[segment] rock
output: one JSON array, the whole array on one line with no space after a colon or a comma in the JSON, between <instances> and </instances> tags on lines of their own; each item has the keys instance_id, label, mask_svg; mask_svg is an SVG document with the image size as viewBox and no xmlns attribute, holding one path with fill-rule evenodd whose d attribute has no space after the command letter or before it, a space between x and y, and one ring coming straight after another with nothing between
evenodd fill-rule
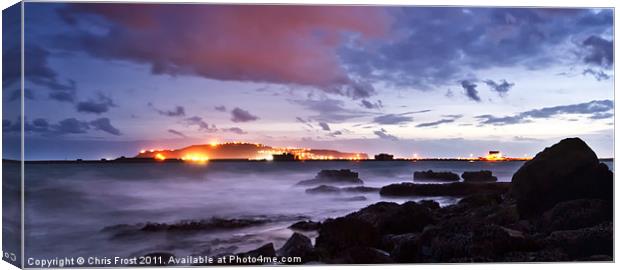
<instances>
[{"instance_id":1,"label":"rock","mask_svg":"<svg viewBox=\"0 0 620 270\"><path fill-rule=\"evenodd\" d=\"M309 194L324 193L328 193L337 194L341 192L340 188L332 186L324 185L320 185L320 186L312 188L306 189L305 192Z\"/></svg>"},{"instance_id":2,"label":"rock","mask_svg":"<svg viewBox=\"0 0 620 270\"><path fill-rule=\"evenodd\" d=\"M460 182L445 184L417 184L404 182L399 184L392 184L381 188L380 193L383 196L463 196L473 194L496 193L503 193L509 190L510 186L510 183L504 183L500 182L494 183L468 183Z\"/></svg>"},{"instance_id":3,"label":"rock","mask_svg":"<svg viewBox=\"0 0 620 270\"><path fill-rule=\"evenodd\" d=\"M348 169L343 169L339 170L324 170L320 171L314 179L301 181L296 185L304 185L327 184L363 184L363 181L359 177L357 172L354 172Z\"/></svg>"},{"instance_id":4,"label":"rock","mask_svg":"<svg viewBox=\"0 0 620 270\"><path fill-rule=\"evenodd\" d=\"M580 199L569 201L557 203L554 207L543 214L543 228L548 231L565 230L571 230L589 227L608 221L612 221L613 217L613 209L610 202L598 199Z\"/></svg>"},{"instance_id":5,"label":"rock","mask_svg":"<svg viewBox=\"0 0 620 270\"><path fill-rule=\"evenodd\" d=\"M611 201L613 197L613 174L604 163L600 163L595 153L580 138L567 138L539 153L531 160L526 162L513 176L512 181L513 185L512 192L517 201L517 206L521 216L527 218L538 217L545 211L551 208L558 202L583 198L590 198Z\"/></svg>"},{"instance_id":6,"label":"rock","mask_svg":"<svg viewBox=\"0 0 620 270\"><path fill-rule=\"evenodd\" d=\"M414 175L414 180L438 181L458 181L460 180L459 176L455 173L449 172L450 171L440 172L435 172L431 170L427 170L429 171L415 171L413 177Z\"/></svg>"},{"instance_id":7,"label":"rock","mask_svg":"<svg viewBox=\"0 0 620 270\"><path fill-rule=\"evenodd\" d=\"M291 225L289 228L294 230L305 231L315 231L319 229L321 225L321 223L320 222L308 221L300 221Z\"/></svg>"},{"instance_id":8,"label":"rock","mask_svg":"<svg viewBox=\"0 0 620 270\"><path fill-rule=\"evenodd\" d=\"M466 182L495 182L497 181L497 177L493 176L491 171L486 170L483 170L479 171L467 171L465 172L461 175L465 183Z\"/></svg>"},{"instance_id":9,"label":"rock","mask_svg":"<svg viewBox=\"0 0 620 270\"><path fill-rule=\"evenodd\" d=\"M572 259L582 259L594 255L604 255L613 257L613 224L610 222L591 227L574 230L553 231L544 241L545 245L551 248L558 248L564 251Z\"/></svg>"},{"instance_id":10,"label":"rock","mask_svg":"<svg viewBox=\"0 0 620 270\"><path fill-rule=\"evenodd\" d=\"M417 203L428 208L432 210L439 209L440 207L439 203L435 202L437 201L429 200L420 200L422 201L418 201Z\"/></svg>"},{"instance_id":11,"label":"rock","mask_svg":"<svg viewBox=\"0 0 620 270\"><path fill-rule=\"evenodd\" d=\"M387 234L400 234L421 231L425 226L435 223L431 210L426 206L410 201L401 205L389 202L380 202L366 207L346 216L359 219L366 221L374 226L382 235Z\"/></svg>"},{"instance_id":12,"label":"rock","mask_svg":"<svg viewBox=\"0 0 620 270\"><path fill-rule=\"evenodd\" d=\"M302 258L301 263L317 260L316 254L312 245L311 240L307 237L298 233L294 233L281 248L277 252L278 256L294 257L298 257Z\"/></svg>"},{"instance_id":13,"label":"rock","mask_svg":"<svg viewBox=\"0 0 620 270\"><path fill-rule=\"evenodd\" d=\"M338 201L342 201L346 202L355 201L365 201L368 199L364 196L354 196L352 197L336 198L333 200Z\"/></svg>"},{"instance_id":14,"label":"rock","mask_svg":"<svg viewBox=\"0 0 620 270\"><path fill-rule=\"evenodd\" d=\"M413 241L417 238L418 234L419 233L407 233L405 234L397 234L399 235L392 234L388 234L383 236L381 240L380 247L383 250L393 253L393 252L397 246L404 242Z\"/></svg>"},{"instance_id":15,"label":"rock","mask_svg":"<svg viewBox=\"0 0 620 270\"><path fill-rule=\"evenodd\" d=\"M328 219L323 222L319 230L319 235L316 239L315 248L322 260L328 260L334 257L338 253L352 247L370 247L377 248L380 242L380 237L378 231L373 225L366 221L357 218L347 217L342 217L334 219Z\"/></svg>"},{"instance_id":16,"label":"rock","mask_svg":"<svg viewBox=\"0 0 620 270\"><path fill-rule=\"evenodd\" d=\"M261 256L266 257L275 257L276 255L276 251L275 251L273 243L268 243L256 249L249 251L241 253L238 253L237 256L242 257L257 257Z\"/></svg>"},{"instance_id":17,"label":"rock","mask_svg":"<svg viewBox=\"0 0 620 270\"><path fill-rule=\"evenodd\" d=\"M458 204L463 205L467 205L470 207L476 207L492 205L496 205L500 204L503 200L501 194L475 194L466 197L462 199L458 202Z\"/></svg>"},{"instance_id":18,"label":"rock","mask_svg":"<svg viewBox=\"0 0 620 270\"><path fill-rule=\"evenodd\" d=\"M329 260L329 263L340 264L382 264L393 263L393 261L387 253L383 251L374 248L366 247L352 247L338 253L334 259Z\"/></svg>"},{"instance_id":19,"label":"rock","mask_svg":"<svg viewBox=\"0 0 620 270\"><path fill-rule=\"evenodd\" d=\"M370 193L375 193L379 191L380 189L381 188L373 187L361 186L357 186L355 187L345 187L341 188L341 191L345 192L349 192Z\"/></svg>"},{"instance_id":20,"label":"rock","mask_svg":"<svg viewBox=\"0 0 620 270\"><path fill-rule=\"evenodd\" d=\"M345 187L341 188L333 186L327 185L322 185L312 188L306 189L305 192L310 194L317 193L331 193L335 194L343 192L356 193L374 193L379 191L381 189L374 187L359 186L351 187Z\"/></svg>"}]
</instances>

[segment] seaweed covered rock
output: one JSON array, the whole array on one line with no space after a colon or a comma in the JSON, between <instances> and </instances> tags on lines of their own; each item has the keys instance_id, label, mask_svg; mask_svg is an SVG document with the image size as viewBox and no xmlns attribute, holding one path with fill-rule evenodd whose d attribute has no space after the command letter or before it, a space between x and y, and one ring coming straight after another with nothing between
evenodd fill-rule
<instances>
[{"instance_id":1,"label":"seaweed covered rock","mask_svg":"<svg viewBox=\"0 0 620 270\"><path fill-rule=\"evenodd\" d=\"M600 163L595 153L580 138L567 138L539 153L531 160L526 162L512 177L512 193L516 199L519 212L521 216L527 218L538 217L545 211L551 208L558 202L584 198L599 199L610 201L613 199L613 174L605 164Z\"/></svg>"}]
</instances>

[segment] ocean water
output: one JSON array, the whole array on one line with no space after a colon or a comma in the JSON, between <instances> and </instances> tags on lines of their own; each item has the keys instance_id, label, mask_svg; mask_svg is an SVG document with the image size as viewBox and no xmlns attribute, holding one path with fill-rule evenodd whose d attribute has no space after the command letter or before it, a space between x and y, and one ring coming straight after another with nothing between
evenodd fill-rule
<instances>
[{"instance_id":1,"label":"ocean water","mask_svg":"<svg viewBox=\"0 0 620 270\"><path fill-rule=\"evenodd\" d=\"M513 174L524 162L405 161L375 162L324 161L319 162L213 162L205 164L157 163L27 164L25 170L26 181L25 200L25 219L26 223L25 248L28 257L43 258L86 256L139 256L154 252L169 252L178 256L197 255L214 255L247 251L272 241L277 249L294 233L287 227L297 221L308 219L318 221L347 214L379 201L394 201L400 203L410 200L433 199L444 205L455 203L460 198L438 197L384 198L377 193L305 194L306 187L295 185L298 181L312 179L321 169L350 169L358 172L366 186L379 187L393 183L412 181L414 171L431 169L437 171L449 170L458 173L471 170L490 170L502 181L510 181ZM183 220L209 219L213 217L261 219L269 221L263 224L237 229L225 229L212 231L132 233L119 237L104 228L115 225L154 222L174 223ZM364 201L348 201L352 196L366 196ZM312 239L316 233L305 233Z\"/></svg>"}]
</instances>

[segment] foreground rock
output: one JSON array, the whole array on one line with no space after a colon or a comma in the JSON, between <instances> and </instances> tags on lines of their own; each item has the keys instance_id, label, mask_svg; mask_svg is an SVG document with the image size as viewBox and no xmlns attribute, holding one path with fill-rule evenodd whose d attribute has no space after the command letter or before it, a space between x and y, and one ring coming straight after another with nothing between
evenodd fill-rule
<instances>
[{"instance_id":1,"label":"foreground rock","mask_svg":"<svg viewBox=\"0 0 620 270\"><path fill-rule=\"evenodd\" d=\"M516 199L519 212L523 217L536 217L552 207L559 202L583 198L600 199L608 201L613 200L613 174L604 163L600 163L595 153L580 138L570 138L563 140L539 153L531 160L526 162L513 176L512 181L513 185L512 192Z\"/></svg>"},{"instance_id":2,"label":"foreground rock","mask_svg":"<svg viewBox=\"0 0 620 270\"><path fill-rule=\"evenodd\" d=\"M348 169L343 169L339 170L324 170L320 171L314 179L301 181L296 185L305 185L328 184L363 184L363 181L359 177L358 173L352 171Z\"/></svg>"},{"instance_id":3,"label":"foreground rock","mask_svg":"<svg viewBox=\"0 0 620 270\"><path fill-rule=\"evenodd\" d=\"M495 182L497 181L497 177L493 176L491 171L486 170L483 170L479 171L467 171L465 172L461 175L465 183L466 182Z\"/></svg>"},{"instance_id":4,"label":"foreground rock","mask_svg":"<svg viewBox=\"0 0 620 270\"><path fill-rule=\"evenodd\" d=\"M509 190L510 186L510 183L470 183L460 182L445 184L417 184L404 182L399 184L392 184L381 188L380 193L383 196L462 196L474 194L495 193L503 193Z\"/></svg>"},{"instance_id":5,"label":"foreground rock","mask_svg":"<svg viewBox=\"0 0 620 270\"><path fill-rule=\"evenodd\" d=\"M313 261L317 259L316 253L310 239L303 235L298 233L294 233L287 241L277 252L277 256L294 257L300 257L302 260L302 262L306 262Z\"/></svg>"},{"instance_id":6,"label":"foreground rock","mask_svg":"<svg viewBox=\"0 0 620 270\"><path fill-rule=\"evenodd\" d=\"M460 180L459 176L455 173L449 172L448 171L444 172L435 172L431 170L427 170L429 171L415 171L413 177L414 175L414 180L436 181L458 181Z\"/></svg>"}]
</instances>

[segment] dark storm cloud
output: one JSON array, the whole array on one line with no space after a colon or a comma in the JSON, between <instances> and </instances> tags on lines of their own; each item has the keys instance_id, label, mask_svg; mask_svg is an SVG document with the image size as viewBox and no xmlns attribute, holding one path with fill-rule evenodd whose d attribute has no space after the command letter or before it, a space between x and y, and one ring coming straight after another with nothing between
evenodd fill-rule
<instances>
[{"instance_id":1,"label":"dark storm cloud","mask_svg":"<svg viewBox=\"0 0 620 270\"><path fill-rule=\"evenodd\" d=\"M78 112L101 114L107 112L111 107L115 107L116 105L111 98L99 92L96 99L93 99L86 101L79 102L75 105Z\"/></svg>"},{"instance_id":2,"label":"dark storm cloud","mask_svg":"<svg viewBox=\"0 0 620 270\"><path fill-rule=\"evenodd\" d=\"M373 123L384 125L395 125L408 123L413 121L413 117L409 116L409 115L429 112L432 110L419 110L421 111L416 111L408 112L397 114L386 114L379 116L378 116L373 119Z\"/></svg>"},{"instance_id":3,"label":"dark storm cloud","mask_svg":"<svg viewBox=\"0 0 620 270\"><path fill-rule=\"evenodd\" d=\"M179 136L183 138L186 138L186 135L183 133L179 131L172 129L167 129L168 133L170 133L174 135Z\"/></svg>"},{"instance_id":4,"label":"dark storm cloud","mask_svg":"<svg viewBox=\"0 0 620 270\"><path fill-rule=\"evenodd\" d=\"M58 90L56 91L51 91L48 95L50 99L62 102L74 103L76 98L76 95L74 90L64 90L60 91Z\"/></svg>"},{"instance_id":5,"label":"dark storm cloud","mask_svg":"<svg viewBox=\"0 0 620 270\"><path fill-rule=\"evenodd\" d=\"M214 125L210 125L201 118L202 117L196 116L195 116L184 119L184 123L189 126L197 126L200 131L209 132L216 132L217 130L216 126Z\"/></svg>"},{"instance_id":6,"label":"dark storm cloud","mask_svg":"<svg viewBox=\"0 0 620 270\"><path fill-rule=\"evenodd\" d=\"M304 119L300 117L296 117L296 121L303 124L307 127L311 129L314 129L314 127L310 122L309 120L304 120Z\"/></svg>"},{"instance_id":7,"label":"dark storm cloud","mask_svg":"<svg viewBox=\"0 0 620 270\"><path fill-rule=\"evenodd\" d=\"M318 123L319 125L322 129L322 130L327 131L331 131L331 130L328 124L324 122L320 122Z\"/></svg>"},{"instance_id":8,"label":"dark storm cloud","mask_svg":"<svg viewBox=\"0 0 620 270\"><path fill-rule=\"evenodd\" d=\"M610 60L609 43L591 37L611 32L613 24L613 10L528 8L486 8L431 7L427 8L396 8L394 13L396 20L394 27L401 34L388 43L378 45L370 50L364 47L348 47L342 50L343 61L352 73L369 80L381 81L398 86L428 89L448 85L477 70L495 67L507 67L522 66L528 68L542 68L565 61L559 54L568 55L584 46L589 47L592 51L586 58L588 62L601 63Z\"/></svg>"},{"instance_id":9,"label":"dark storm cloud","mask_svg":"<svg viewBox=\"0 0 620 270\"><path fill-rule=\"evenodd\" d=\"M230 128L226 128L222 129L222 131L232 133L241 135L242 134L248 134L244 130L238 127L232 127Z\"/></svg>"},{"instance_id":10,"label":"dark storm cloud","mask_svg":"<svg viewBox=\"0 0 620 270\"><path fill-rule=\"evenodd\" d=\"M215 106L214 108L216 111L225 112L227 111L225 106L221 105L223 106Z\"/></svg>"},{"instance_id":11,"label":"dark storm cloud","mask_svg":"<svg viewBox=\"0 0 620 270\"><path fill-rule=\"evenodd\" d=\"M58 78L58 74L48 65L48 59L50 55L49 51L38 45L34 44L27 44L24 49L24 69L25 79L34 83L48 88L52 90L63 91L75 89L75 82L71 80L63 82ZM3 62L14 65L21 62L21 47L14 47L3 50ZM3 86L8 86L20 81L21 77L21 70L15 69L7 68L5 72L3 68Z\"/></svg>"},{"instance_id":12,"label":"dark storm cloud","mask_svg":"<svg viewBox=\"0 0 620 270\"><path fill-rule=\"evenodd\" d=\"M171 110L163 110L156 108L153 104L149 102L147 105L152 108L160 114L160 115L172 117L181 117L185 116L185 108L182 106L176 106Z\"/></svg>"},{"instance_id":13,"label":"dark storm cloud","mask_svg":"<svg viewBox=\"0 0 620 270\"><path fill-rule=\"evenodd\" d=\"M485 80L484 82L488 87L489 85L490 89L496 92L501 96L505 95L515 84L516 83L510 83L505 80L502 80L498 82L496 82L492 80Z\"/></svg>"},{"instance_id":14,"label":"dark storm cloud","mask_svg":"<svg viewBox=\"0 0 620 270\"><path fill-rule=\"evenodd\" d=\"M465 95L472 100L479 102L481 101L481 100L478 94L477 88L477 84L469 80L462 80L460 83L463 88L465 91Z\"/></svg>"},{"instance_id":15,"label":"dark storm cloud","mask_svg":"<svg viewBox=\"0 0 620 270\"><path fill-rule=\"evenodd\" d=\"M582 75L592 75L597 81L601 81L610 79L612 77L609 75L601 70L596 71L590 68L586 68L582 73Z\"/></svg>"},{"instance_id":16,"label":"dark storm cloud","mask_svg":"<svg viewBox=\"0 0 620 270\"><path fill-rule=\"evenodd\" d=\"M90 122L90 126L96 130L98 130L117 136L121 135L121 132L111 124L110 119L106 118L100 118Z\"/></svg>"},{"instance_id":17,"label":"dark storm cloud","mask_svg":"<svg viewBox=\"0 0 620 270\"><path fill-rule=\"evenodd\" d=\"M614 62L613 59L613 41L602 38L598 36L589 36L584 42L583 40L583 45L586 49L587 55L583 58L586 63L597 65L606 68L611 68Z\"/></svg>"},{"instance_id":18,"label":"dark storm cloud","mask_svg":"<svg viewBox=\"0 0 620 270\"><path fill-rule=\"evenodd\" d=\"M442 115L447 118L438 120L438 121L423 123L416 125L416 127L432 127L447 123L451 123L462 117L462 115Z\"/></svg>"},{"instance_id":19,"label":"dark storm cloud","mask_svg":"<svg viewBox=\"0 0 620 270\"><path fill-rule=\"evenodd\" d=\"M378 102L373 103L365 99L361 101L360 105L365 108L370 109L379 109L383 107L381 100L376 101Z\"/></svg>"},{"instance_id":20,"label":"dark storm cloud","mask_svg":"<svg viewBox=\"0 0 620 270\"><path fill-rule=\"evenodd\" d=\"M255 121L259 119L260 118L254 115L253 115L247 111L239 108L234 108L231 112L231 121L236 123L241 122L246 122Z\"/></svg>"},{"instance_id":21,"label":"dark storm cloud","mask_svg":"<svg viewBox=\"0 0 620 270\"><path fill-rule=\"evenodd\" d=\"M381 139L389 140L393 141L397 141L398 139L397 137L389 134L387 132L385 129L381 129L381 130L374 131L374 134L378 136Z\"/></svg>"},{"instance_id":22,"label":"dark storm cloud","mask_svg":"<svg viewBox=\"0 0 620 270\"><path fill-rule=\"evenodd\" d=\"M550 118L557 115L568 114L575 114L588 115L592 119L600 119L613 117L613 101L609 100L597 100L584 103L549 107L522 112L516 115L499 117L491 115L482 115L475 117L480 119L480 124L501 125L505 125L523 123L529 122L533 119L539 119Z\"/></svg>"},{"instance_id":23,"label":"dark storm cloud","mask_svg":"<svg viewBox=\"0 0 620 270\"><path fill-rule=\"evenodd\" d=\"M61 120L58 124L53 127L52 128L53 132L61 135L68 134L79 134L86 133L90 128L89 123L87 122L78 120L74 118L66 118L68 119Z\"/></svg>"},{"instance_id":24,"label":"dark storm cloud","mask_svg":"<svg viewBox=\"0 0 620 270\"><path fill-rule=\"evenodd\" d=\"M182 5L178 4L164 5L151 4L133 5L107 3L103 4L70 4L60 10L61 16L71 25L79 26L82 19L97 17L106 23L98 25L110 27L104 34L82 31L64 39L63 43L103 59L120 59L150 65L153 74L190 74L219 80L247 81L312 86L330 93L348 96L355 99L368 97L374 93L372 85L350 77L340 62L338 51L344 44L353 41L361 43L387 36L392 19L384 8L341 6L228 5ZM217 43L212 38L217 36Z\"/></svg>"},{"instance_id":25,"label":"dark storm cloud","mask_svg":"<svg viewBox=\"0 0 620 270\"><path fill-rule=\"evenodd\" d=\"M413 121L413 117L405 115L399 114L385 114L387 115L383 115L375 117L373 121L378 124L387 125L394 125L412 122Z\"/></svg>"}]
</instances>

